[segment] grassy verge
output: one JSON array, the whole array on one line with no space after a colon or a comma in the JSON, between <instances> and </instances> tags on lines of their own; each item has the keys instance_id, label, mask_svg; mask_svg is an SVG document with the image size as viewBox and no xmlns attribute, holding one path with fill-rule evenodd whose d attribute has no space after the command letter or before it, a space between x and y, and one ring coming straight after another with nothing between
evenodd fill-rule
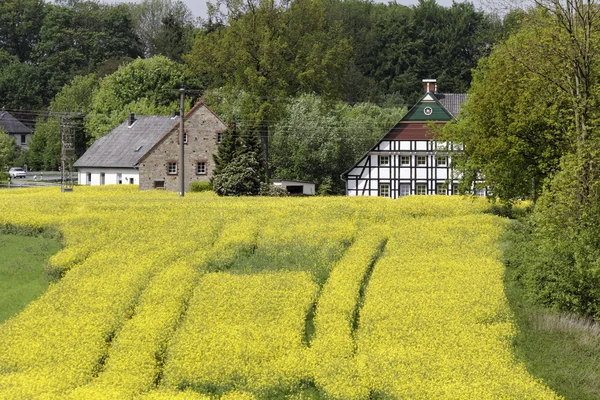
<instances>
[{"instance_id":1,"label":"grassy verge","mask_svg":"<svg viewBox=\"0 0 600 400\"><path fill-rule=\"evenodd\" d=\"M514 340L514 351L518 358L523 361L532 375L543 380L554 391L567 399L600 399L600 324L584 320L575 316L549 310L541 306L528 303L523 285L518 281L519 273L518 268L507 266L505 276L505 291L518 326L518 333ZM515 240L526 239L510 234L508 239L503 244L507 252L519 245Z\"/></svg>"},{"instance_id":2,"label":"grassy verge","mask_svg":"<svg viewBox=\"0 0 600 400\"><path fill-rule=\"evenodd\" d=\"M47 289L49 282L44 270L48 257L59 250L59 244L56 239L48 237L25 236L0 234L0 323L18 313L31 301L35 299Z\"/></svg>"}]
</instances>

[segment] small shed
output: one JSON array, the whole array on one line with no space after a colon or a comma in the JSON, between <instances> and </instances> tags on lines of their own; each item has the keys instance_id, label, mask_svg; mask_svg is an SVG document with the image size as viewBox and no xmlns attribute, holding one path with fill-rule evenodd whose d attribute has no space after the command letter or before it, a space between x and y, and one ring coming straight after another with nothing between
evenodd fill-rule
<instances>
[{"instance_id":1,"label":"small shed","mask_svg":"<svg viewBox=\"0 0 600 400\"><path fill-rule=\"evenodd\" d=\"M315 184L310 182L299 181L293 180L273 179L273 185L278 186L285 188L290 195L315 195Z\"/></svg>"}]
</instances>

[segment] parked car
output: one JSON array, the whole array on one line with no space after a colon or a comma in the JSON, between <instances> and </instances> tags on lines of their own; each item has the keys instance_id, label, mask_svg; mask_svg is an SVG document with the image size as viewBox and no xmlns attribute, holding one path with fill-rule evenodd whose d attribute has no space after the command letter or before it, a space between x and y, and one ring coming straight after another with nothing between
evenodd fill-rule
<instances>
[{"instance_id":1,"label":"parked car","mask_svg":"<svg viewBox=\"0 0 600 400\"><path fill-rule=\"evenodd\" d=\"M9 176L12 178L26 178L26 172L21 168L14 167L9 169Z\"/></svg>"}]
</instances>

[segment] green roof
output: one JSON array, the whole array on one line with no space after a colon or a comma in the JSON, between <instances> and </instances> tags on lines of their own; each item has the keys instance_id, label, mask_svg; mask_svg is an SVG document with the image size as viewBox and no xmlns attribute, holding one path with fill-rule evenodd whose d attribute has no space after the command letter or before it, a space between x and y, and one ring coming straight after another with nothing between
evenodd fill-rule
<instances>
[{"instance_id":1,"label":"green roof","mask_svg":"<svg viewBox=\"0 0 600 400\"><path fill-rule=\"evenodd\" d=\"M401 121L451 121L454 117L430 94L426 94L405 116Z\"/></svg>"}]
</instances>

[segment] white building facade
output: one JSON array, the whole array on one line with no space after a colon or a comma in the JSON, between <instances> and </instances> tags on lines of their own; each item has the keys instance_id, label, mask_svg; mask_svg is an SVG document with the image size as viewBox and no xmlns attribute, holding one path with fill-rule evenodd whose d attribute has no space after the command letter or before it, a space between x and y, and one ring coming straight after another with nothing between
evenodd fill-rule
<instances>
[{"instance_id":1,"label":"white building facade","mask_svg":"<svg viewBox=\"0 0 600 400\"><path fill-rule=\"evenodd\" d=\"M466 98L466 94L445 94L437 93L435 79L423 80L425 93L419 102L371 149L349 170L341 176L346 182L346 194L350 196L377 196L397 198L409 195L451 195L458 194L458 185L459 175L452 167L452 150L461 150L460 145L432 140L431 125L439 127L455 119L461 105ZM482 196L486 192L479 192Z\"/></svg>"},{"instance_id":2,"label":"white building facade","mask_svg":"<svg viewBox=\"0 0 600 400\"><path fill-rule=\"evenodd\" d=\"M80 167L77 173L78 179L78 183L81 185L88 185L93 186L117 184L139 184L139 170L132 168L92 168Z\"/></svg>"}]
</instances>

